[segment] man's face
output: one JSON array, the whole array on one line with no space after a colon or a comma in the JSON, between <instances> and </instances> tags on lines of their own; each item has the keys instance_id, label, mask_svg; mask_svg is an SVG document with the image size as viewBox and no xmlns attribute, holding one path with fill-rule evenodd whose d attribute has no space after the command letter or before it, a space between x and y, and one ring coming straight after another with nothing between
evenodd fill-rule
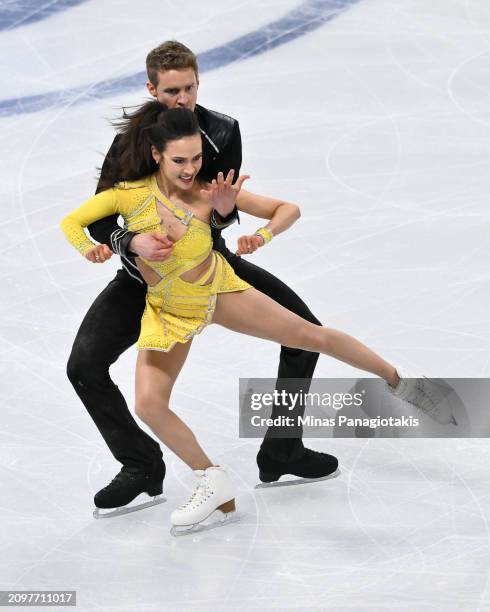
<instances>
[{"instance_id":1,"label":"man's face","mask_svg":"<svg viewBox=\"0 0 490 612\"><path fill-rule=\"evenodd\" d=\"M164 104L169 108L181 107L194 111L197 99L198 81L192 68L178 70L170 70L158 73L158 84L156 88L151 82L147 82L147 87L151 95L157 99L160 103Z\"/></svg>"}]
</instances>

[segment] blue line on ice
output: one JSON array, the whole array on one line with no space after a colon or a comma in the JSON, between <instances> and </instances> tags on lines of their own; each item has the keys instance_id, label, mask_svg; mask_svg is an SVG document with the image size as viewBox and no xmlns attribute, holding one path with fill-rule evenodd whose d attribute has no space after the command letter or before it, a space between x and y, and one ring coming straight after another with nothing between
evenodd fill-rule
<instances>
[{"instance_id":1,"label":"blue line on ice","mask_svg":"<svg viewBox=\"0 0 490 612\"><path fill-rule=\"evenodd\" d=\"M208 71L264 53L302 36L317 29L340 14L346 9L361 0L307 0L281 18L258 29L220 46L201 53L198 57L200 73ZM145 71L128 76L106 80L87 85L30 96L0 101L0 117L30 113L55 107L64 107L109 97L140 88L148 80Z\"/></svg>"},{"instance_id":2,"label":"blue line on ice","mask_svg":"<svg viewBox=\"0 0 490 612\"><path fill-rule=\"evenodd\" d=\"M46 19L52 15L78 5L87 0L10 0L0 5L0 31L5 30L10 30Z\"/></svg>"}]
</instances>

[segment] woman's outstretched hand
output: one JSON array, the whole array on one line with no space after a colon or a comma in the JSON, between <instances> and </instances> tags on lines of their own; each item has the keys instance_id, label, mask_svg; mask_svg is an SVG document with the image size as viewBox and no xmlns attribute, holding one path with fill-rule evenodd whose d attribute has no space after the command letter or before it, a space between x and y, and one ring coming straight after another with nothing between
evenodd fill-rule
<instances>
[{"instance_id":1,"label":"woman's outstretched hand","mask_svg":"<svg viewBox=\"0 0 490 612\"><path fill-rule=\"evenodd\" d=\"M100 244L89 250L85 255L88 260L93 263L103 263L109 259L110 259L113 253L109 247L105 244Z\"/></svg>"},{"instance_id":2,"label":"woman's outstretched hand","mask_svg":"<svg viewBox=\"0 0 490 612\"><path fill-rule=\"evenodd\" d=\"M222 217L226 217L232 212L235 205L236 198L241 188L244 181L251 177L247 175L243 175L239 176L235 184L232 184L234 173L233 169L229 171L225 181L222 171L218 173L217 180L215 179L211 182L208 189L200 189L201 196L207 200Z\"/></svg>"},{"instance_id":3,"label":"woman's outstretched hand","mask_svg":"<svg viewBox=\"0 0 490 612\"><path fill-rule=\"evenodd\" d=\"M264 245L264 240L262 236L252 235L244 235L238 239L236 255L250 254L256 251L256 250Z\"/></svg>"}]
</instances>

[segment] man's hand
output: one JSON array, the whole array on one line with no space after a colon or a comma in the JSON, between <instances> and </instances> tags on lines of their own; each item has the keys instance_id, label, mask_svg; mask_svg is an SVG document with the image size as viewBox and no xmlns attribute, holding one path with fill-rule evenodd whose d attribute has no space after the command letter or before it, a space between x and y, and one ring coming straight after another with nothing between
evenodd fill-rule
<instances>
[{"instance_id":1,"label":"man's hand","mask_svg":"<svg viewBox=\"0 0 490 612\"><path fill-rule=\"evenodd\" d=\"M236 255L240 255L252 253L264 245L264 240L262 236L252 235L246 235L239 238L237 248Z\"/></svg>"},{"instance_id":2,"label":"man's hand","mask_svg":"<svg viewBox=\"0 0 490 612\"><path fill-rule=\"evenodd\" d=\"M234 175L234 169L229 171L225 181L223 172L219 172L216 180L214 178L208 189L202 189L200 192L202 197L206 199L222 217L227 217L234 209L236 198L241 188L244 181L251 177L247 175L239 176L234 186L232 182Z\"/></svg>"},{"instance_id":3,"label":"man's hand","mask_svg":"<svg viewBox=\"0 0 490 612\"><path fill-rule=\"evenodd\" d=\"M95 263L103 263L109 259L110 259L113 253L109 247L105 244L101 244L94 247L87 252L85 256L90 262Z\"/></svg>"},{"instance_id":4,"label":"man's hand","mask_svg":"<svg viewBox=\"0 0 490 612\"><path fill-rule=\"evenodd\" d=\"M129 250L134 253L149 261L165 261L171 254L174 244L174 243L163 234L157 231L136 235L129 244Z\"/></svg>"}]
</instances>

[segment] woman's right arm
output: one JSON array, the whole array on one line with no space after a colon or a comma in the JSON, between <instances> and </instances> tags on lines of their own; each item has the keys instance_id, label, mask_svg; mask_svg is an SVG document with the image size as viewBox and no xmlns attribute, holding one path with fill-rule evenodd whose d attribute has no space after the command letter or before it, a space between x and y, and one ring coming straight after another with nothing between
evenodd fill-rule
<instances>
[{"instance_id":1,"label":"woman's right arm","mask_svg":"<svg viewBox=\"0 0 490 612\"><path fill-rule=\"evenodd\" d=\"M274 198L260 195L249 192L242 189L237 196L236 202L239 210L260 218L269 220L268 224L260 229L253 235L246 235L239 238L236 254L239 255L252 253L260 247L263 246L275 236L283 232L289 228L299 219L301 215L299 207L295 204Z\"/></svg>"},{"instance_id":2,"label":"woman's right arm","mask_svg":"<svg viewBox=\"0 0 490 612\"><path fill-rule=\"evenodd\" d=\"M120 214L116 193L116 189L112 188L101 192L89 199L77 209L65 216L61 222L61 228L67 240L84 256L93 261L97 259L97 247L101 252L101 257L105 250L110 250L104 245L97 245L89 239L84 230L87 226L96 221L105 217L116 214Z\"/></svg>"}]
</instances>

